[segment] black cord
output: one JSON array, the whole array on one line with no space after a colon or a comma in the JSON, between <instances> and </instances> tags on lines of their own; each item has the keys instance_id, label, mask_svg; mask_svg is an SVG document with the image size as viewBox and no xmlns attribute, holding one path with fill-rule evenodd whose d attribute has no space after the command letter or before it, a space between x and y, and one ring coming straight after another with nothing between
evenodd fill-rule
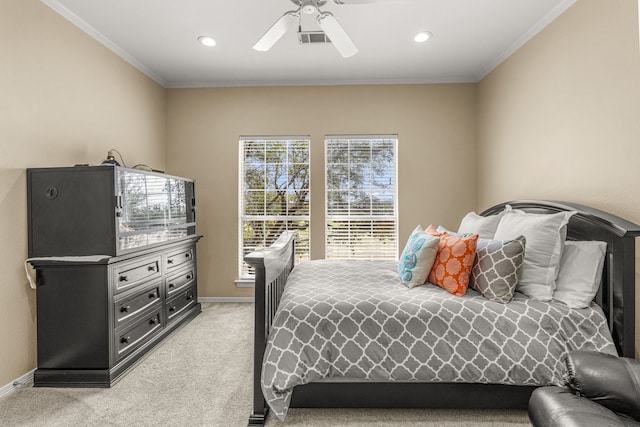
<instances>
[{"instance_id":1,"label":"black cord","mask_svg":"<svg viewBox=\"0 0 640 427\"><path fill-rule=\"evenodd\" d=\"M138 169L150 171L153 171L153 169L151 166L144 164L137 164L133 166L132 169Z\"/></svg>"},{"instance_id":2,"label":"black cord","mask_svg":"<svg viewBox=\"0 0 640 427\"><path fill-rule=\"evenodd\" d=\"M112 151L116 153L117 153L120 158L121 162L123 167L127 167L124 161L123 157L119 151L115 149L111 149L108 151Z\"/></svg>"}]
</instances>

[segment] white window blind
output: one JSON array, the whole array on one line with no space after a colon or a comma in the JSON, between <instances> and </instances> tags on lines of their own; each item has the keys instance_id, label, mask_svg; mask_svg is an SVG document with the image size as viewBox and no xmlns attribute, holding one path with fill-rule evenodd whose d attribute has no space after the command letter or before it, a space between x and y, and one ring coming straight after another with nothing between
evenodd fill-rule
<instances>
[{"instance_id":1,"label":"white window blind","mask_svg":"<svg viewBox=\"0 0 640 427\"><path fill-rule=\"evenodd\" d=\"M239 245L240 249L239 264L239 278L248 278L253 276L253 269L243 261L245 255L249 253L272 244L284 230L297 230L296 251L296 263L309 259L310 193L309 195L310 168L309 159L310 141L309 137L241 137L240 142L240 214Z\"/></svg>"},{"instance_id":2,"label":"white window blind","mask_svg":"<svg viewBox=\"0 0 640 427\"><path fill-rule=\"evenodd\" d=\"M325 141L326 175L325 258L349 258L397 260L397 190L396 186L397 136L326 136Z\"/></svg>"}]
</instances>

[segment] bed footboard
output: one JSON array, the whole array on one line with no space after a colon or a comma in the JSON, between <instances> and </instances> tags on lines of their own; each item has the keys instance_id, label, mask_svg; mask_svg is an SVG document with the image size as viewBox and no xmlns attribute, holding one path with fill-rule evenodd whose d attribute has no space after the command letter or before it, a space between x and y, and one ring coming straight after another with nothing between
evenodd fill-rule
<instances>
[{"instance_id":1,"label":"bed footboard","mask_svg":"<svg viewBox=\"0 0 640 427\"><path fill-rule=\"evenodd\" d=\"M264 250L250 253L244 259L255 271L254 345L253 410L249 418L248 426L263 426L268 412L268 407L261 390L261 373L264 354L267 340L274 316L278 307L289 274L295 263L295 232L286 231L282 234L273 245Z\"/></svg>"}]
</instances>

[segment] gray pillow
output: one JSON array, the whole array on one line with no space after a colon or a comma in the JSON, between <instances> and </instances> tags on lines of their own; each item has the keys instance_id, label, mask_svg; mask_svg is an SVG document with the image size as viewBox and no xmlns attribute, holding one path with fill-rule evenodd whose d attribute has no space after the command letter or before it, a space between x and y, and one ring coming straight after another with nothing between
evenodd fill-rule
<instances>
[{"instance_id":1,"label":"gray pillow","mask_svg":"<svg viewBox=\"0 0 640 427\"><path fill-rule=\"evenodd\" d=\"M567 232L568 221L575 211L565 211L552 214L546 214L528 213L516 210L510 210L503 215L493 238L497 240L510 240L522 235L526 237L527 250L523 263L521 276L517 287L517 291L537 300L548 301L552 299L558 274L561 257Z\"/></svg>"},{"instance_id":2,"label":"gray pillow","mask_svg":"<svg viewBox=\"0 0 640 427\"><path fill-rule=\"evenodd\" d=\"M489 300L504 303L509 302L513 297L520 275L524 258L526 240L524 236L520 236L512 240L500 240L478 239L476 255L471 273L470 286L479 292Z\"/></svg>"},{"instance_id":3,"label":"gray pillow","mask_svg":"<svg viewBox=\"0 0 640 427\"><path fill-rule=\"evenodd\" d=\"M467 233L478 234L480 239L493 239L497 228L500 221L505 212L503 211L497 214L486 216L479 215L474 212L469 212L462 220L457 233L465 234Z\"/></svg>"}]
</instances>

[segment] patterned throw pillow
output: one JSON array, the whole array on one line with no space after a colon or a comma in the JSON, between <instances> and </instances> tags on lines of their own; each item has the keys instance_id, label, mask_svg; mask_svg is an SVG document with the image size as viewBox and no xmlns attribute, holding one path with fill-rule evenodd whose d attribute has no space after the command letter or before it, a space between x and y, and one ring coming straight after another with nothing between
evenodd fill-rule
<instances>
[{"instance_id":1,"label":"patterned throw pillow","mask_svg":"<svg viewBox=\"0 0 640 427\"><path fill-rule=\"evenodd\" d=\"M398 262L398 273L403 283L410 288L424 284L433 265L437 253L438 247L439 237L427 234L419 224L409 238L402 253Z\"/></svg>"},{"instance_id":2,"label":"patterned throw pillow","mask_svg":"<svg viewBox=\"0 0 640 427\"><path fill-rule=\"evenodd\" d=\"M504 303L509 302L513 297L520 275L524 258L526 240L523 235L515 239L506 241L482 239L478 239L476 255L471 275L470 286L489 300Z\"/></svg>"},{"instance_id":3,"label":"patterned throw pillow","mask_svg":"<svg viewBox=\"0 0 640 427\"><path fill-rule=\"evenodd\" d=\"M425 230L429 234L439 237L438 250L435 262L428 277L428 281L441 287L456 296L463 296L466 292L469 282L470 274L474 261L478 236L477 234L467 237L462 237L452 236L445 232L441 233L437 232L436 228L431 225Z\"/></svg>"}]
</instances>

